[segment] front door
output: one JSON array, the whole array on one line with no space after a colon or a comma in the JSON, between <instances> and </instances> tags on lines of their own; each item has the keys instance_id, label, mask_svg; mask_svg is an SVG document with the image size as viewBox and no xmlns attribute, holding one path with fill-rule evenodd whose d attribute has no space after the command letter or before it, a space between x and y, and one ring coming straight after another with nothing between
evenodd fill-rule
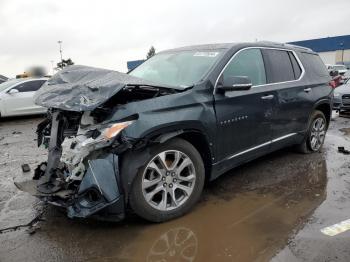
<instances>
[{"instance_id":1,"label":"front door","mask_svg":"<svg viewBox=\"0 0 350 262\"><path fill-rule=\"evenodd\" d=\"M215 108L217 119L217 126L218 130L217 137L217 150L218 162L235 162L234 160L241 161L263 151L268 151L272 137L271 132L271 118L274 112L274 108L276 104L276 94L273 87L266 86L266 75L263 57L260 49L256 48L251 48L238 51L227 65L219 79L218 84L219 86L225 77L240 76L244 76L249 77L252 82L253 86L250 90L242 91L228 91L223 94L215 91Z\"/></svg>"}]
</instances>

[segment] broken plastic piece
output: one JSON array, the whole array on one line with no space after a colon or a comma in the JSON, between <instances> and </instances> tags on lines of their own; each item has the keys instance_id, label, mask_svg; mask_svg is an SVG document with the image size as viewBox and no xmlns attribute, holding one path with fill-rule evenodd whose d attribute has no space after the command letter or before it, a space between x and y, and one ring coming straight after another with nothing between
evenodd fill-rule
<instances>
[{"instance_id":1,"label":"broken plastic piece","mask_svg":"<svg viewBox=\"0 0 350 262\"><path fill-rule=\"evenodd\" d=\"M25 172L29 172L30 170L30 166L28 164L24 164L20 167L22 167L22 171Z\"/></svg>"},{"instance_id":2,"label":"broken plastic piece","mask_svg":"<svg viewBox=\"0 0 350 262\"><path fill-rule=\"evenodd\" d=\"M42 176L45 174L46 166L47 168L47 164L48 163L44 162L39 165L37 167L34 171L34 173L33 180L37 180Z\"/></svg>"},{"instance_id":3,"label":"broken plastic piece","mask_svg":"<svg viewBox=\"0 0 350 262\"><path fill-rule=\"evenodd\" d=\"M338 152L341 153L346 154L344 155L349 155L350 153L350 151L345 149L344 147L338 147Z\"/></svg>"}]
</instances>

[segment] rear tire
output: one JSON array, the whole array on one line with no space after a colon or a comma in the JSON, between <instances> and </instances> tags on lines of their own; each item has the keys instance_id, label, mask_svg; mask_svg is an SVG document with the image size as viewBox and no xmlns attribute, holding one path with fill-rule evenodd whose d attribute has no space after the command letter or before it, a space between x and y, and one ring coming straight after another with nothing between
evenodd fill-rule
<instances>
[{"instance_id":1,"label":"rear tire","mask_svg":"<svg viewBox=\"0 0 350 262\"><path fill-rule=\"evenodd\" d=\"M199 199L204 186L205 176L205 171L203 161L199 153L194 146L185 140L177 138L173 138L165 143L154 146L150 151L152 152L145 164L139 171L134 180L131 189L130 196L130 206L137 215L147 220L154 222L162 222L182 216L190 210Z\"/></svg>"},{"instance_id":2,"label":"rear tire","mask_svg":"<svg viewBox=\"0 0 350 262\"><path fill-rule=\"evenodd\" d=\"M319 110L315 110L312 114L310 118L310 122L308 128L308 130L304 139L303 142L296 147L297 151L301 153L306 154L312 153L320 151L323 145L326 133L328 126L328 124L324 114L320 111Z\"/></svg>"}]
</instances>

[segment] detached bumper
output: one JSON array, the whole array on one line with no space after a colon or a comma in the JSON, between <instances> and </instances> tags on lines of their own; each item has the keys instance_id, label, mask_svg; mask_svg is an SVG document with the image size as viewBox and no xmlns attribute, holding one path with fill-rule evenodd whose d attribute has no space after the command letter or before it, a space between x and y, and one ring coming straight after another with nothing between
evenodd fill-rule
<instances>
[{"instance_id":1,"label":"detached bumper","mask_svg":"<svg viewBox=\"0 0 350 262\"><path fill-rule=\"evenodd\" d=\"M83 218L94 216L104 219L116 221L123 219L125 215L124 201L124 197L121 190L118 163L118 156L112 154L108 154L95 159L87 160L88 166L85 174L79 186L76 190L69 189L68 185L63 183L61 189L55 192L49 193L43 193L37 190L38 185L40 180L33 180L21 182L15 182L15 185L21 190L31 194L50 204L63 207L67 209L67 215L72 218L76 217Z\"/></svg>"}]
</instances>

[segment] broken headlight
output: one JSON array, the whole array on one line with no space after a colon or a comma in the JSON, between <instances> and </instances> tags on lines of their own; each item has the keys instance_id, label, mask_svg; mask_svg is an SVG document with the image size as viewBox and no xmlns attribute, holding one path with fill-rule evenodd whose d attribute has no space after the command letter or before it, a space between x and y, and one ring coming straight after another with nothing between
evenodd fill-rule
<instances>
[{"instance_id":1,"label":"broken headlight","mask_svg":"<svg viewBox=\"0 0 350 262\"><path fill-rule=\"evenodd\" d=\"M126 121L128 122L123 122L97 126L93 127L90 127L88 131L82 132L74 137L66 137L62 144L62 152L61 161L67 165L69 169L76 178L74 179L80 179L81 175L77 176L74 174L83 174L85 169L81 166L77 168L77 165L87 156L93 151L108 146L113 142L115 137L124 129L133 123L133 121ZM74 169L78 168L78 171Z\"/></svg>"},{"instance_id":2,"label":"broken headlight","mask_svg":"<svg viewBox=\"0 0 350 262\"><path fill-rule=\"evenodd\" d=\"M124 129L133 123L135 121L125 121L127 122L123 122L111 124L101 129L95 129L91 135L91 137L82 142L82 146L86 146L98 143L105 143L109 142L115 137Z\"/></svg>"}]
</instances>

